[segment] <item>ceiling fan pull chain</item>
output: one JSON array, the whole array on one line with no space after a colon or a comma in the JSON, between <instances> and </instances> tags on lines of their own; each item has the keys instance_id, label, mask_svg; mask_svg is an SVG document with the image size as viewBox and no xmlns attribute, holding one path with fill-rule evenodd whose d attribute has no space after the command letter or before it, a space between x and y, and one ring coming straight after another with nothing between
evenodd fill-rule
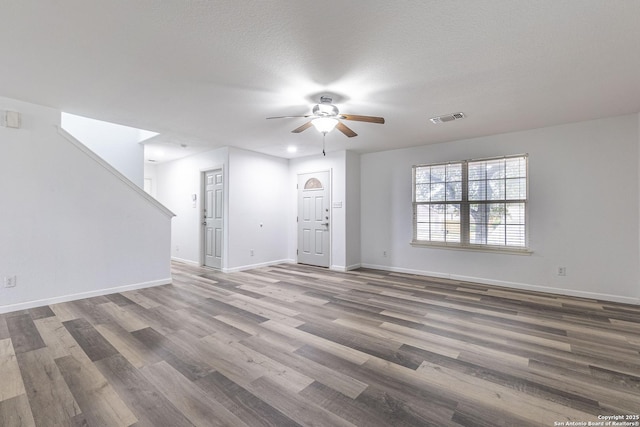
<instances>
[{"instance_id":1,"label":"ceiling fan pull chain","mask_svg":"<svg viewBox=\"0 0 640 427\"><path fill-rule=\"evenodd\" d=\"M325 147L325 141L326 133L328 132L323 132L323 151L322 151L324 156L326 156Z\"/></svg>"}]
</instances>

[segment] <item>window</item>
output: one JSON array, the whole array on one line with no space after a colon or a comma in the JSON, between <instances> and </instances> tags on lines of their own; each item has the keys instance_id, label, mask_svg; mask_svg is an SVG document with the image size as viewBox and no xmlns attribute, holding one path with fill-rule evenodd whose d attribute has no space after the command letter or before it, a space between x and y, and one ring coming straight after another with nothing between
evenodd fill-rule
<instances>
[{"instance_id":1,"label":"window","mask_svg":"<svg viewBox=\"0 0 640 427\"><path fill-rule=\"evenodd\" d=\"M439 245L470 248L526 251L527 157L527 155L514 156L479 160L471 160L438 164L413 166L413 175L414 245Z\"/></svg>"},{"instance_id":2,"label":"window","mask_svg":"<svg viewBox=\"0 0 640 427\"><path fill-rule=\"evenodd\" d=\"M314 178L309 178L311 179L307 180L304 186L304 189L321 189L323 188L322 184L318 179Z\"/></svg>"}]
</instances>

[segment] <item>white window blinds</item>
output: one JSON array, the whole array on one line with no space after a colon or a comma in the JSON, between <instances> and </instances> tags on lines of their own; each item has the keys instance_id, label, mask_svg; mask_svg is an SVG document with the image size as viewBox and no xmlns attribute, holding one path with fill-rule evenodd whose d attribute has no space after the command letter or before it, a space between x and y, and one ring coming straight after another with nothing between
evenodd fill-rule
<instances>
[{"instance_id":1,"label":"white window blinds","mask_svg":"<svg viewBox=\"0 0 640 427\"><path fill-rule=\"evenodd\" d=\"M499 158L453 162L442 164L413 166L414 244L429 244L481 248L527 248L526 218L527 200L527 155L519 155Z\"/></svg>"}]
</instances>

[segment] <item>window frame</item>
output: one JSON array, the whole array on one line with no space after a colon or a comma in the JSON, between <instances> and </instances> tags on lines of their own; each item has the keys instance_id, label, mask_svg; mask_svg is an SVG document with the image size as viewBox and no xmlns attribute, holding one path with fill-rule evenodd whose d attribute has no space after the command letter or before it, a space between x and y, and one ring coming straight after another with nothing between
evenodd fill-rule
<instances>
[{"instance_id":1,"label":"window frame","mask_svg":"<svg viewBox=\"0 0 640 427\"><path fill-rule=\"evenodd\" d=\"M412 167L412 194L413 232L411 246L479 251L523 254L531 254L533 250L529 249L529 170L528 153L485 158L414 165ZM523 203L524 229L524 246L481 243L471 243L471 204L496 204L498 203ZM525 170L525 198L507 199L506 188L504 199L492 200L469 200L469 165L475 163L496 161L523 157ZM459 200L417 201L417 187L416 172L419 168L443 166L447 167L450 165L461 165L462 194ZM437 205L446 205L454 204L459 205L460 242L455 242L424 240L418 240L418 206ZM505 170L505 180L507 179ZM445 179L445 188L447 184Z\"/></svg>"}]
</instances>

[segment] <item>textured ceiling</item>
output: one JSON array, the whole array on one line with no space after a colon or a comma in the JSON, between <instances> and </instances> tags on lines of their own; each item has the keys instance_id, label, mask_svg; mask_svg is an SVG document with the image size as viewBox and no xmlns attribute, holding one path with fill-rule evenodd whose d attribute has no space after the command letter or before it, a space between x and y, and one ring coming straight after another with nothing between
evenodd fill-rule
<instances>
[{"instance_id":1,"label":"textured ceiling","mask_svg":"<svg viewBox=\"0 0 640 427\"><path fill-rule=\"evenodd\" d=\"M300 134L289 133L305 119L264 120L270 116L308 114L322 93L332 95L341 112L385 117L386 125L347 122L360 136L349 139L335 130L327 136L327 150L378 151L540 127L640 111L640 0L573 0L333 1L296 1L74 0L2 0L0 15L0 95L62 109L71 113L162 133L151 142L173 148L185 143L192 149L237 146L282 157L292 157L320 153L322 137L312 128ZM467 119L440 125L430 124L428 117L460 111L467 115ZM294 144L300 148L296 154L288 154L285 147Z\"/></svg>"}]
</instances>

